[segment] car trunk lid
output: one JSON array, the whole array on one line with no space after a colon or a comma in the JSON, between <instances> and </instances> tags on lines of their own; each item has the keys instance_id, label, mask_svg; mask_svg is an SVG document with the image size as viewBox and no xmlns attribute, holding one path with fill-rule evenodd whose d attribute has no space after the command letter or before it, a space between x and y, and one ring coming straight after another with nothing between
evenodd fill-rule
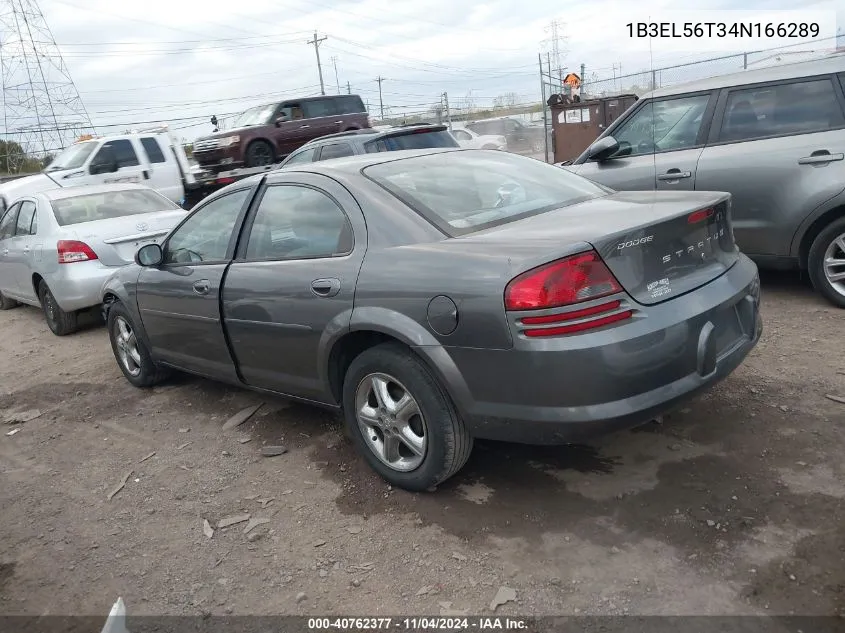
<instances>
[{"instance_id":1,"label":"car trunk lid","mask_svg":"<svg viewBox=\"0 0 845 633\"><path fill-rule=\"evenodd\" d=\"M156 242L160 243L169 232L188 212L183 210L170 210L158 212L139 214L116 218L98 220L76 224L66 227L68 236L83 242L90 246L102 264L109 266L121 266L132 262L138 249L145 244Z\"/></svg>"},{"instance_id":2,"label":"car trunk lid","mask_svg":"<svg viewBox=\"0 0 845 633\"><path fill-rule=\"evenodd\" d=\"M627 293L640 304L652 305L677 297L706 284L721 275L738 260L730 219L730 197L728 193L694 192L618 192L613 194L537 215L459 238L468 246L475 242L502 242L503 253L510 250L513 255L520 255L527 268L545 263L577 251L579 244L594 248Z\"/></svg>"}]
</instances>

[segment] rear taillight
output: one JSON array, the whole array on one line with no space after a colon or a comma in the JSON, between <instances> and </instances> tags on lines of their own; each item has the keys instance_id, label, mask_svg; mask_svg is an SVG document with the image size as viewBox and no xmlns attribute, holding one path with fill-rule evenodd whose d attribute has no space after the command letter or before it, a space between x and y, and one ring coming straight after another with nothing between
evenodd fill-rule
<instances>
[{"instance_id":1,"label":"rear taillight","mask_svg":"<svg viewBox=\"0 0 845 633\"><path fill-rule=\"evenodd\" d=\"M88 245L83 242L74 240L61 240L57 242L58 260L58 264L65 264L93 260L98 259L97 255Z\"/></svg>"},{"instance_id":2,"label":"rear taillight","mask_svg":"<svg viewBox=\"0 0 845 633\"><path fill-rule=\"evenodd\" d=\"M505 292L505 307L510 311L545 309L568 305L605 296L619 292L623 289L595 251L589 251L547 264L524 273L512 280L507 286Z\"/></svg>"}]
</instances>

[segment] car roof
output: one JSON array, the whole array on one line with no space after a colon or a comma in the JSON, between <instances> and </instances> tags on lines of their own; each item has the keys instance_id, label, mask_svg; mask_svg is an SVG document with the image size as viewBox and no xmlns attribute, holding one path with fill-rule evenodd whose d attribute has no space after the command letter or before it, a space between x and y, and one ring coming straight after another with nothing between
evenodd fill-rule
<instances>
[{"instance_id":1,"label":"car roof","mask_svg":"<svg viewBox=\"0 0 845 633\"><path fill-rule=\"evenodd\" d=\"M147 186L131 183L113 183L106 184L66 187L39 192L49 200L57 200L87 195L132 190L143 190L154 191Z\"/></svg>"},{"instance_id":2,"label":"car roof","mask_svg":"<svg viewBox=\"0 0 845 633\"><path fill-rule=\"evenodd\" d=\"M480 150L464 150L454 147L448 148L433 148L370 153L344 157L334 158L330 160L298 164L271 172L271 174L284 174L294 172L322 173L327 175L333 172L340 172L348 174L358 173L363 169L370 166L418 156L450 152L465 151L482 151Z\"/></svg>"},{"instance_id":3,"label":"car roof","mask_svg":"<svg viewBox=\"0 0 845 633\"><path fill-rule=\"evenodd\" d=\"M657 89L643 95L641 99L676 95L757 83L782 80L806 76L821 75L845 71L845 54L833 54L826 57L810 60L781 64L770 67L736 72Z\"/></svg>"}]
</instances>

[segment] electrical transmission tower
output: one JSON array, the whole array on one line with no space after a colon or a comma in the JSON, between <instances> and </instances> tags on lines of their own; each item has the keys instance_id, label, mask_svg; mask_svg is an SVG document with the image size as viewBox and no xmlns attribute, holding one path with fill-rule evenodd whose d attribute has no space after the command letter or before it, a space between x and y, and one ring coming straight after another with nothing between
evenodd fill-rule
<instances>
[{"instance_id":1,"label":"electrical transmission tower","mask_svg":"<svg viewBox=\"0 0 845 633\"><path fill-rule=\"evenodd\" d=\"M2 84L2 133L5 147L0 158L0 166L12 173L20 171L27 161L39 160L68 146L81 135L95 132L94 128L56 43L36 0L0 0L0 80Z\"/></svg>"}]
</instances>

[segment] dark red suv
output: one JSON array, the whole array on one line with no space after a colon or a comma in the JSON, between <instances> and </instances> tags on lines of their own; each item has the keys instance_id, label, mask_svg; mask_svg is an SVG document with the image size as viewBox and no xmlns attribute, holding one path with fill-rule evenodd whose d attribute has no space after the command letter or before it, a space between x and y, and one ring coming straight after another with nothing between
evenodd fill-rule
<instances>
[{"instance_id":1,"label":"dark red suv","mask_svg":"<svg viewBox=\"0 0 845 633\"><path fill-rule=\"evenodd\" d=\"M215 171L226 170L241 166L254 167L277 163L290 153L311 140L328 134L370 127L369 117L359 95L333 95L289 100L252 108L239 115L235 120L231 129L196 139L193 146L193 157L203 168Z\"/></svg>"}]
</instances>

